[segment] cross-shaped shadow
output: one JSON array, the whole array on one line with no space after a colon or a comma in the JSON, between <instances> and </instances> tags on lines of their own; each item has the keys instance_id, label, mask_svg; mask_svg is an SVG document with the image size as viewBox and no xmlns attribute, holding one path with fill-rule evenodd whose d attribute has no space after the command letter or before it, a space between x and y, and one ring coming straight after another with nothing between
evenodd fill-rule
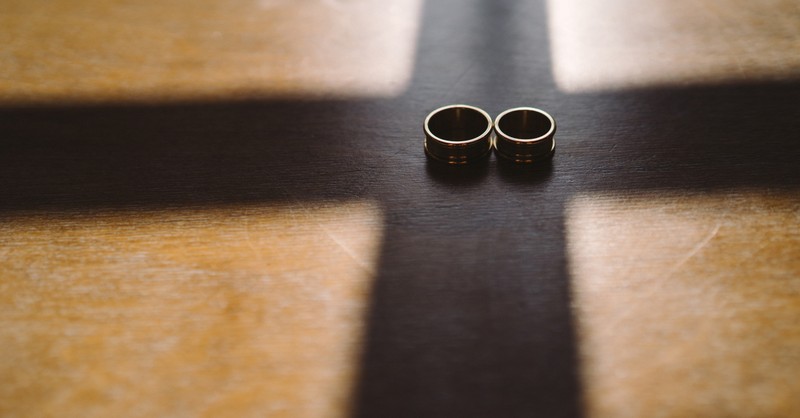
<instances>
[{"instance_id":1,"label":"cross-shaped shadow","mask_svg":"<svg viewBox=\"0 0 800 418\"><path fill-rule=\"evenodd\" d=\"M593 191L687 190L698 191L747 187L796 190L800 184L800 87L796 84L743 85L572 95L561 94L553 85L550 69L544 5L506 0L468 3L448 0L427 2L413 83L402 97L375 100L271 101L134 106L6 108L0 111L0 217L35 210L62 211L99 208L153 208L370 199L378 201L386 211L386 225L365 340L355 415L361 417L581 416L580 385L571 313L564 219L565 204L575 193ZM535 105L548 110L559 120L558 150L552 164L531 172L490 161L486 166L459 170L429 164L423 156L421 122L429 109L455 101L476 104L493 114L516 105Z\"/></svg>"}]
</instances>

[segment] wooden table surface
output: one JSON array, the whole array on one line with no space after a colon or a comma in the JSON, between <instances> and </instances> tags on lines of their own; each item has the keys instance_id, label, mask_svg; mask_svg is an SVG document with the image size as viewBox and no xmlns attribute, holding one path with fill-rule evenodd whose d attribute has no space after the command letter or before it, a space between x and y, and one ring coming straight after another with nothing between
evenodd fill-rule
<instances>
[{"instance_id":1,"label":"wooden table surface","mask_svg":"<svg viewBox=\"0 0 800 418\"><path fill-rule=\"evenodd\" d=\"M131 2L122 0L8 1L0 9L0 384L0 417L220 417L800 417L800 73L800 6L793 0L612 1L400 0L388 2L317 0ZM548 110L559 122L553 163L523 168L492 160L476 167L447 167L427 161L422 150L422 119L433 108L461 101L493 113L524 104Z\"/></svg>"}]
</instances>

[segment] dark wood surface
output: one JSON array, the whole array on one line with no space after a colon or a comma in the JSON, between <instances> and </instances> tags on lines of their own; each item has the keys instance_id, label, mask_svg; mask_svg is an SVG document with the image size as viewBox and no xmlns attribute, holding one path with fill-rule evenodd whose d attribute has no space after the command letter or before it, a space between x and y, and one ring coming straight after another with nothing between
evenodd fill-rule
<instances>
[{"instance_id":1,"label":"dark wood surface","mask_svg":"<svg viewBox=\"0 0 800 418\"><path fill-rule=\"evenodd\" d=\"M444 0L425 2L411 83L399 97L338 99L334 98L232 99L147 104L113 103L88 105L6 105L0 112L0 216L8 222L32 214L144 213L243 206L320 205L353 201L374 201L383 212L382 232L355 383L351 415L359 417L572 417L592 414L585 404L588 383L583 379L568 237L568 209L578 196L621 196L624 208L626 196L711 196L728 193L785 196L789 215L796 214L800 181L800 85L790 80L669 86L589 92L562 93L553 80L545 3L501 0L465 2ZM422 150L422 120L431 109L451 103L474 104L494 115L511 106L535 106L549 111L558 122L556 154L551 164L530 168L502 164L493 157L486 165L466 168L444 166L427 161ZM798 263L790 258L772 266L791 279L796 292ZM798 225L789 223L783 241L796 255ZM798 368L797 349L784 354L787 367ZM772 240L754 228L745 230L754 242ZM791 416L798 404L789 402L774 416ZM733 272L733 267L708 260L708 268ZM286 247L286 258L301 257L296 247ZM7 249L25 244L8 239L3 244ZM7 305L2 314L10 322L14 311ZM700 408L683 417L710 411ZM4 373L18 373L9 365Z\"/></svg>"}]
</instances>

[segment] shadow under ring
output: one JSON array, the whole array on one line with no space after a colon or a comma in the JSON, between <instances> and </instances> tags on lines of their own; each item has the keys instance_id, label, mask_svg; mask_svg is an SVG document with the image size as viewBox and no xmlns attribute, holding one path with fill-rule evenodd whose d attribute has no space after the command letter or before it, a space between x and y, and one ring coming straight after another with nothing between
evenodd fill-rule
<instances>
[{"instance_id":1,"label":"shadow under ring","mask_svg":"<svg viewBox=\"0 0 800 418\"><path fill-rule=\"evenodd\" d=\"M488 113L476 107L461 104L441 107L431 112L426 118L423 126L425 135L424 149L427 155L432 159L451 164L465 164L486 159L491 153L493 143L492 138L493 122Z\"/></svg>"}]
</instances>

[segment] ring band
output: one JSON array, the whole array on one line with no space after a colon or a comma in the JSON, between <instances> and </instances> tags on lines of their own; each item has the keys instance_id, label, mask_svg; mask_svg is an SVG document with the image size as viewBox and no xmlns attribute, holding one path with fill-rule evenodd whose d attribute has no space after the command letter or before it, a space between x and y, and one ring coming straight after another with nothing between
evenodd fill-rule
<instances>
[{"instance_id":1,"label":"ring band","mask_svg":"<svg viewBox=\"0 0 800 418\"><path fill-rule=\"evenodd\" d=\"M476 107L461 104L441 107L431 112L426 118L423 125L425 136L424 147L427 155L436 160L451 164L465 164L488 157L492 149L492 131L493 125L491 117L484 111Z\"/></svg>"},{"instance_id":2,"label":"ring band","mask_svg":"<svg viewBox=\"0 0 800 418\"><path fill-rule=\"evenodd\" d=\"M554 137L556 129L556 123L552 116L542 110L530 107L520 107L507 110L496 117L494 128L496 133L495 148L498 156L519 163L533 163L551 158L555 151L555 142Z\"/></svg>"}]
</instances>

